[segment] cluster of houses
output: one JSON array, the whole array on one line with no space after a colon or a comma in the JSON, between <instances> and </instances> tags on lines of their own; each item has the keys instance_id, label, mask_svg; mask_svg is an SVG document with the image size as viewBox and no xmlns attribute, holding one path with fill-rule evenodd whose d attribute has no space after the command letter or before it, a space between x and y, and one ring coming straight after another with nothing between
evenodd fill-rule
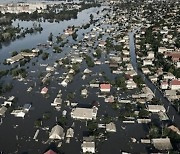
<instances>
[{"instance_id":1,"label":"cluster of houses","mask_svg":"<svg viewBox=\"0 0 180 154\"><path fill-rule=\"evenodd\" d=\"M171 11L167 11L167 13L161 12L162 13L156 15L158 19L163 17L162 16L166 15L164 21L165 19L165 22L158 26L152 23L148 23L149 16L145 17L143 21L144 23L139 32L137 32L136 37L136 41L137 57L139 61L141 61L142 66L141 68L143 73L147 75L148 75L149 79L159 87L163 92L166 97L171 101L179 100L180 97L178 93L180 89L180 81L178 73L179 72L180 64L180 49L176 46L176 42L178 42L178 37L177 36L179 32L180 32L180 25L174 26L173 22L174 23L178 22L176 20L172 18L173 16L177 15L177 11L179 7L173 6ZM152 47L153 45L149 43L144 44L145 49L146 51L144 55L143 53L139 51L142 50L142 46L139 43L145 38L146 34L146 30L151 27L152 27L152 34L160 35L161 36L160 45L159 45L155 57L155 51L153 51ZM159 62L157 61L164 61L165 65L160 67L155 65ZM168 66L172 66L169 69ZM177 31L177 35L176 34Z\"/></svg>"},{"instance_id":2,"label":"cluster of houses","mask_svg":"<svg viewBox=\"0 0 180 154\"><path fill-rule=\"evenodd\" d=\"M8 107L12 106L13 102L14 102L15 98L16 97L12 96L10 97L5 101L3 102L5 103L1 104L0 112L0 116L5 116L6 110L7 112Z\"/></svg>"},{"instance_id":3,"label":"cluster of houses","mask_svg":"<svg viewBox=\"0 0 180 154\"><path fill-rule=\"evenodd\" d=\"M50 2L52 1L36 2L21 2L15 3L17 2L11 3L5 3L0 5L0 9L1 13L5 14L6 13L15 13L17 14L25 12L26 13L30 13L30 14L36 11L39 13L47 12L47 8L48 6L52 7L57 5L59 6L57 10L56 8L56 13L60 12L61 11L65 8L67 9L65 10L72 10L76 9L78 10L82 8L81 4L77 4L81 2L79 1L68 1L64 0L66 1L58 1ZM66 6L63 5L66 4Z\"/></svg>"},{"instance_id":4,"label":"cluster of houses","mask_svg":"<svg viewBox=\"0 0 180 154\"><path fill-rule=\"evenodd\" d=\"M32 58L37 56L40 50L38 49L32 49L32 52L21 52L14 56L10 58L8 58L7 57L6 62L12 64L16 62L18 62L23 59L26 58Z\"/></svg>"},{"instance_id":5,"label":"cluster of houses","mask_svg":"<svg viewBox=\"0 0 180 154\"><path fill-rule=\"evenodd\" d=\"M2 4L0 5L0 9L1 13L16 13L16 14L24 12L31 13L35 12L33 11L38 11L39 13L43 11L41 10L45 10L47 8L47 4L43 3L10 3L8 4Z\"/></svg>"},{"instance_id":6,"label":"cluster of houses","mask_svg":"<svg viewBox=\"0 0 180 154\"><path fill-rule=\"evenodd\" d=\"M13 107L14 108L11 113L13 115L16 117L19 117L24 118L25 116L29 111L32 105L30 104L24 104L23 107L18 107L17 109ZM6 101L3 102L5 103L1 104L0 112L0 116L4 117L6 112L10 106L11 107L14 103L15 101L15 97L13 96L9 97Z\"/></svg>"},{"instance_id":7,"label":"cluster of houses","mask_svg":"<svg viewBox=\"0 0 180 154\"><path fill-rule=\"evenodd\" d=\"M62 95L61 91L60 89L56 97L53 102L52 104L51 102L51 106L53 106L57 109L60 109L61 107L62 101L62 97L61 99Z\"/></svg>"}]
</instances>

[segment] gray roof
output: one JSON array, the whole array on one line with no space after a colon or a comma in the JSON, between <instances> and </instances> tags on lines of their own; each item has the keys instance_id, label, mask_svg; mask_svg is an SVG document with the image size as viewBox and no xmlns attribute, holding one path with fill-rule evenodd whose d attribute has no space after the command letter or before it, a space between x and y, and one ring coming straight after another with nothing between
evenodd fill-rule
<instances>
[{"instance_id":1,"label":"gray roof","mask_svg":"<svg viewBox=\"0 0 180 154\"><path fill-rule=\"evenodd\" d=\"M70 128L67 130L66 137L73 137L74 135L74 130L71 128Z\"/></svg>"},{"instance_id":2,"label":"gray roof","mask_svg":"<svg viewBox=\"0 0 180 154\"><path fill-rule=\"evenodd\" d=\"M7 59L7 61L15 61L13 62L18 61L24 58L21 54L17 54L19 55L16 55L12 57Z\"/></svg>"},{"instance_id":3,"label":"gray roof","mask_svg":"<svg viewBox=\"0 0 180 154\"><path fill-rule=\"evenodd\" d=\"M93 142L83 142L82 147L86 147L87 148L88 147L95 148L95 143Z\"/></svg>"},{"instance_id":4,"label":"gray roof","mask_svg":"<svg viewBox=\"0 0 180 154\"><path fill-rule=\"evenodd\" d=\"M108 123L110 124L106 124L106 131L109 132L116 132L116 125L112 122Z\"/></svg>"},{"instance_id":5,"label":"gray roof","mask_svg":"<svg viewBox=\"0 0 180 154\"><path fill-rule=\"evenodd\" d=\"M172 146L169 138L168 137L166 138L160 138L152 139L151 141L155 148L159 150L168 150L172 149Z\"/></svg>"},{"instance_id":6,"label":"gray roof","mask_svg":"<svg viewBox=\"0 0 180 154\"><path fill-rule=\"evenodd\" d=\"M94 136L91 136L87 137L83 137L83 141L90 142L94 141Z\"/></svg>"},{"instance_id":7,"label":"gray roof","mask_svg":"<svg viewBox=\"0 0 180 154\"><path fill-rule=\"evenodd\" d=\"M6 111L7 111L7 108L3 106L0 108L0 116L4 116Z\"/></svg>"}]
</instances>

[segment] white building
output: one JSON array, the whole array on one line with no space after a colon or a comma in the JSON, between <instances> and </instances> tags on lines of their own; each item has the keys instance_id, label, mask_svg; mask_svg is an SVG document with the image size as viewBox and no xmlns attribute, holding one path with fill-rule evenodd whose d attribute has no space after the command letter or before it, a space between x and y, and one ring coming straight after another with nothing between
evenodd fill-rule
<instances>
[{"instance_id":1,"label":"white building","mask_svg":"<svg viewBox=\"0 0 180 154\"><path fill-rule=\"evenodd\" d=\"M72 63L81 63L83 59L82 57L72 57L71 60Z\"/></svg>"},{"instance_id":2,"label":"white building","mask_svg":"<svg viewBox=\"0 0 180 154\"><path fill-rule=\"evenodd\" d=\"M180 68L180 62L177 62L176 65L177 68Z\"/></svg>"},{"instance_id":3,"label":"white building","mask_svg":"<svg viewBox=\"0 0 180 154\"><path fill-rule=\"evenodd\" d=\"M87 96L88 91L86 90L88 89L84 89L81 91L81 95L86 96Z\"/></svg>"},{"instance_id":4,"label":"white building","mask_svg":"<svg viewBox=\"0 0 180 154\"><path fill-rule=\"evenodd\" d=\"M167 51L167 48L163 47L159 47L158 50L159 53L163 53Z\"/></svg>"},{"instance_id":5,"label":"white building","mask_svg":"<svg viewBox=\"0 0 180 154\"><path fill-rule=\"evenodd\" d=\"M153 61L151 60L143 60L143 66L147 66L151 65L152 66L153 65Z\"/></svg>"},{"instance_id":6,"label":"white building","mask_svg":"<svg viewBox=\"0 0 180 154\"><path fill-rule=\"evenodd\" d=\"M96 107L92 107L94 108L76 108L72 109L71 113L71 117L74 119L76 119L89 120L96 119L98 108Z\"/></svg>"},{"instance_id":7,"label":"white building","mask_svg":"<svg viewBox=\"0 0 180 154\"><path fill-rule=\"evenodd\" d=\"M133 89L137 88L137 84L131 79L126 81L125 80L127 89Z\"/></svg>"},{"instance_id":8,"label":"white building","mask_svg":"<svg viewBox=\"0 0 180 154\"><path fill-rule=\"evenodd\" d=\"M53 102L52 104L51 102L51 106L60 106L62 103L62 99L60 98L55 98Z\"/></svg>"},{"instance_id":9,"label":"white building","mask_svg":"<svg viewBox=\"0 0 180 154\"><path fill-rule=\"evenodd\" d=\"M67 129L66 137L70 138L74 137L74 130L72 128L68 128L70 129Z\"/></svg>"},{"instance_id":10,"label":"white building","mask_svg":"<svg viewBox=\"0 0 180 154\"><path fill-rule=\"evenodd\" d=\"M116 125L112 122L108 123L110 124L106 124L106 131L109 132L116 132Z\"/></svg>"},{"instance_id":11,"label":"white building","mask_svg":"<svg viewBox=\"0 0 180 154\"><path fill-rule=\"evenodd\" d=\"M47 66L46 69L46 71L51 72L52 72L56 69L55 68L51 66Z\"/></svg>"},{"instance_id":12,"label":"white building","mask_svg":"<svg viewBox=\"0 0 180 154\"><path fill-rule=\"evenodd\" d=\"M19 117L24 118L24 117L26 113L21 109L17 110L14 110L10 113L16 117Z\"/></svg>"},{"instance_id":13,"label":"white building","mask_svg":"<svg viewBox=\"0 0 180 154\"><path fill-rule=\"evenodd\" d=\"M166 112L166 110L164 106L162 105L148 105L148 111L151 112L156 113L162 111L162 112Z\"/></svg>"},{"instance_id":14,"label":"white building","mask_svg":"<svg viewBox=\"0 0 180 154\"><path fill-rule=\"evenodd\" d=\"M92 136L88 136L90 137L83 137L83 142L81 146L83 151L83 153L95 153L95 146L94 137Z\"/></svg>"},{"instance_id":15,"label":"white building","mask_svg":"<svg viewBox=\"0 0 180 154\"><path fill-rule=\"evenodd\" d=\"M146 53L148 54L147 58L150 59L154 59L154 52L150 51Z\"/></svg>"},{"instance_id":16,"label":"white building","mask_svg":"<svg viewBox=\"0 0 180 154\"><path fill-rule=\"evenodd\" d=\"M154 146L156 149L161 150L169 150L173 148L170 140L167 136L166 138L160 138L152 139L151 142Z\"/></svg>"},{"instance_id":17,"label":"white building","mask_svg":"<svg viewBox=\"0 0 180 154\"><path fill-rule=\"evenodd\" d=\"M4 106L3 106L1 107L0 108L0 116L4 116L7 110L8 109Z\"/></svg>"},{"instance_id":18,"label":"white building","mask_svg":"<svg viewBox=\"0 0 180 154\"><path fill-rule=\"evenodd\" d=\"M128 63L127 65L126 63L127 71L129 71L133 70L133 68L132 64Z\"/></svg>"},{"instance_id":19,"label":"white building","mask_svg":"<svg viewBox=\"0 0 180 154\"><path fill-rule=\"evenodd\" d=\"M84 141L82 145L82 147L83 153L90 152L91 153L95 153L95 142L86 142Z\"/></svg>"},{"instance_id":20,"label":"white building","mask_svg":"<svg viewBox=\"0 0 180 154\"><path fill-rule=\"evenodd\" d=\"M162 81L160 87L162 87L160 88L164 90L168 89L169 84L168 83L167 81Z\"/></svg>"},{"instance_id":21,"label":"white building","mask_svg":"<svg viewBox=\"0 0 180 154\"><path fill-rule=\"evenodd\" d=\"M6 59L6 62L12 64L19 61L24 58L21 54L17 54L19 55L16 55L10 58Z\"/></svg>"},{"instance_id":22,"label":"white building","mask_svg":"<svg viewBox=\"0 0 180 154\"><path fill-rule=\"evenodd\" d=\"M150 74L151 73L149 69L147 68L142 68L142 72L145 74Z\"/></svg>"},{"instance_id":23,"label":"white building","mask_svg":"<svg viewBox=\"0 0 180 154\"><path fill-rule=\"evenodd\" d=\"M171 73L169 72L163 75L163 79L167 80L171 80L177 78Z\"/></svg>"},{"instance_id":24,"label":"white building","mask_svg":"<svg viewBox=\"0 0 180 154\"><path fill-rule=\"evenodd\" d=\"M56 139L60 140L64 139L64 134L65 136L64 129L59 125L57 125L53 127L49 135L49 139Z\"/></svg>"}]
</instances>

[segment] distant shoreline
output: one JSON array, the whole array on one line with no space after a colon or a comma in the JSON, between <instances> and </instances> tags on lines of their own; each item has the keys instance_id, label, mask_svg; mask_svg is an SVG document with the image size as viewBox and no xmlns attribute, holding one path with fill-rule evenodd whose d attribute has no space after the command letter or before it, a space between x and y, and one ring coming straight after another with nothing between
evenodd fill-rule
<instances>
[{"instance_id":1,"label":"distant shoreline","mask_svg":"<svg viewBox=\"0 0 180 154\"><path fill-rule=\"evenodd\" d=\"M52 3L57 2L61 3L59 2L64 2L67 0L0 0L0 4L7 4L12 3L25 2L29 3L30 2L51 2ZM79 2L79 0L72 0L75 2Z\"/></svg>"}]
</instances>

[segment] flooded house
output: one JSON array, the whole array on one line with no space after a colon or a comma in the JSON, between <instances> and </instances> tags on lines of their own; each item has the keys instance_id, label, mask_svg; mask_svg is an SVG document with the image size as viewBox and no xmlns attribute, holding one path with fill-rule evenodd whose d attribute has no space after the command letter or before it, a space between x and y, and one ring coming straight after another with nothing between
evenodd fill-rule
<instances>
[{"instance_id":1,"label":"flooded house","mask_svg":"<svg viewBox=\"0 0 180 154\"><path fill-rule=\"evenodd\" d=\"M44 87L43 89L42 87L41 94L47 94L48 90L48 88Z\"/></svg>"},{"instance_id":2,"label":"flooded house","mask_svg":"<svg viewBox=\"0 0 180 154\"><path fill-rule=\"evenodd\" d=\"M111 88L111 85L110 84L102 83L104 84L100 84L100 91L103 92L110 92Z\"/></svg>"},{"instance_id":3,"label":"flooded house","mask_svg":"<svg viewBox=\"0 0 180 154\"><path fill-rule=\"evenodd\" d=\"M54 107L61 106L62 102L62 99L60 98L55 98L53 102L52 104L51 102L51 106L56 106Z\"/></svg>"},{"instance_id":4,"label":"flooded house","mask_svg":"<svg viewBox=\"0 0 180 154\"><path fill-rule=\"evenodd\" d=\"M126 81L126 85L127 89L133 89L137 88L137 84L132 80L134 79L130 79Z\"/></svg>"},{"instance_id":5,"label":"flooded house","mask_svg":"<svg viewBox=\"0 0 180 154\"><path fill-rule=\"evenodd\" d=\"M82 89L81 91L81 95L87 97L88 92L87 89Z\"/></svg>"},{"instance_id":6,"label":"flooded house","mask_svg":"<svg viewBox=\"0 0 180 154\"><path fill-rule=\"evenodd\" d=\"M12 111L11 114L15 116L15 117L19 117L24 118L26 113L25 113L23 109L16 109Z\"/></svg>"},{"instance_id":7,"label":"flooded house","mask_svg":"<svg viewBox=\"0 0 180 154\"><path fill-rule=\"evenodd\" d=\"M7 110L7 108L5 106L1 106L3 107L0 107L0 116L5 116L5 114Z\"/></svg>"},{"instance_id":8,"label":"flooded house","mask_svg":"<svg viewBox=\"0 0 180 154\"><path fill-rule=\"evenodd\" d=\"M169 150L173 148L170 140L167 136L166 138L157 138L151 139L151 142L156 149L162 151L164 151Z\"/></svg>"},{"instance_id":9,"label":"flooded house","mask_svg":"<svg viewBox=\"0 0 180 154\"><path fill-rule=\"evenodd\" d=\"M92 136L88 137L83 137L83 142L81 146L83 151L83 153L95 153L95 146L94 137Z\"/></svg>"},{"instance_id":10,"label":"flooded house","mask_svg":"<svg viewBox=\"0 0 180 154\"><path fill-rule=\"evenodd\" d=\"M74 130L72 128L68 128L70 129L67 129L66 136L68 138L73 138L74 136Z\"/></svg>"},{"instance_id":11,"label":"flooded house","mask_svg":"<svg viewBox=\"0 0 180 154\"><path fill-rule=\"evenodd\" d=\"M162 112L166 112L166 110L164 106L162 105L148 105L147 108L149 112L156 113L162 111Z\"/></svg>"},{"instance_id":12,"label":"flooded house","mask_svg":"<svg viewBox=\"0 0 180 154\"><path fill-rule=\"evenodd\" d=\"M55 71L55 68L51 66L47 66L46 69L47 72L51 72Z\"/></svg>"},{"instance_id":13,"label":"flooded house","mask_svg":"<svg viewBox=\"0 0 180 154\"><path fill-rule=\"evenodd\" d=\"M20 54L18 54L10 58L6 59L6 62L12 64L21 60L25 58Z\"/></svg>"},{"instance_id":14,"label":"flooded house","mask_svg":"<svg viewBox=\"0 0 180 154\"><path fill-rule=\"evenodd\" d=\"M79 107L72 109L71 113L71 117L74 119L85 120L91 120L96 119L98 108L94 106L91 108L79 108Z\"/></svg>"},{"instance_id":15,"label":"flooded house","mask_svg":"<svg viewBox=\"0 0 180 154\"><path fill-rule=\"evenodd\" d=\"M108 123L110 124L106 124L106 131L109 132L116 132L116 125L112 122Z\"/></svg>"},{"instance_id":16,"label":"flooded house","mask_svg":"<svg viewBox=\"0 0 180 154\"><path fill-rule=\"evenodd\" d=\"M50 150L47 151L43 154L58 154L56 152L50 149Z\"/></svg>"},{"instance_id":17,"label":"flooded house","mask_svg":"<svg viewBox=\"0 0 180 154\"><path fill-rule=\"evenodd\" d=\"M64 33L66 35L71 35L75 32L74 31L72 27L70 27L66 29Z\"/></svg>"},{"instance_id":18,"label":"flooded house","mask_svg":"<svg viewBox=\"0 0 180 154\"><path fill-rule=\"evenodd\" d=\"M173 90L180 90L180 80L174 79L170 82L170 89Z\"/></svg>"},{"instance_id":19,"label":"flooded house","mask_svg":"<svg viewBox=\"0 0 180 154\"><path fill-rule=\"evenodd\" d=\"M55 125L51 130L51 131L49 135L49 139L56 140L63 140L65 135L64 130L60 125Z\"/></svg>"}]
</instances>

